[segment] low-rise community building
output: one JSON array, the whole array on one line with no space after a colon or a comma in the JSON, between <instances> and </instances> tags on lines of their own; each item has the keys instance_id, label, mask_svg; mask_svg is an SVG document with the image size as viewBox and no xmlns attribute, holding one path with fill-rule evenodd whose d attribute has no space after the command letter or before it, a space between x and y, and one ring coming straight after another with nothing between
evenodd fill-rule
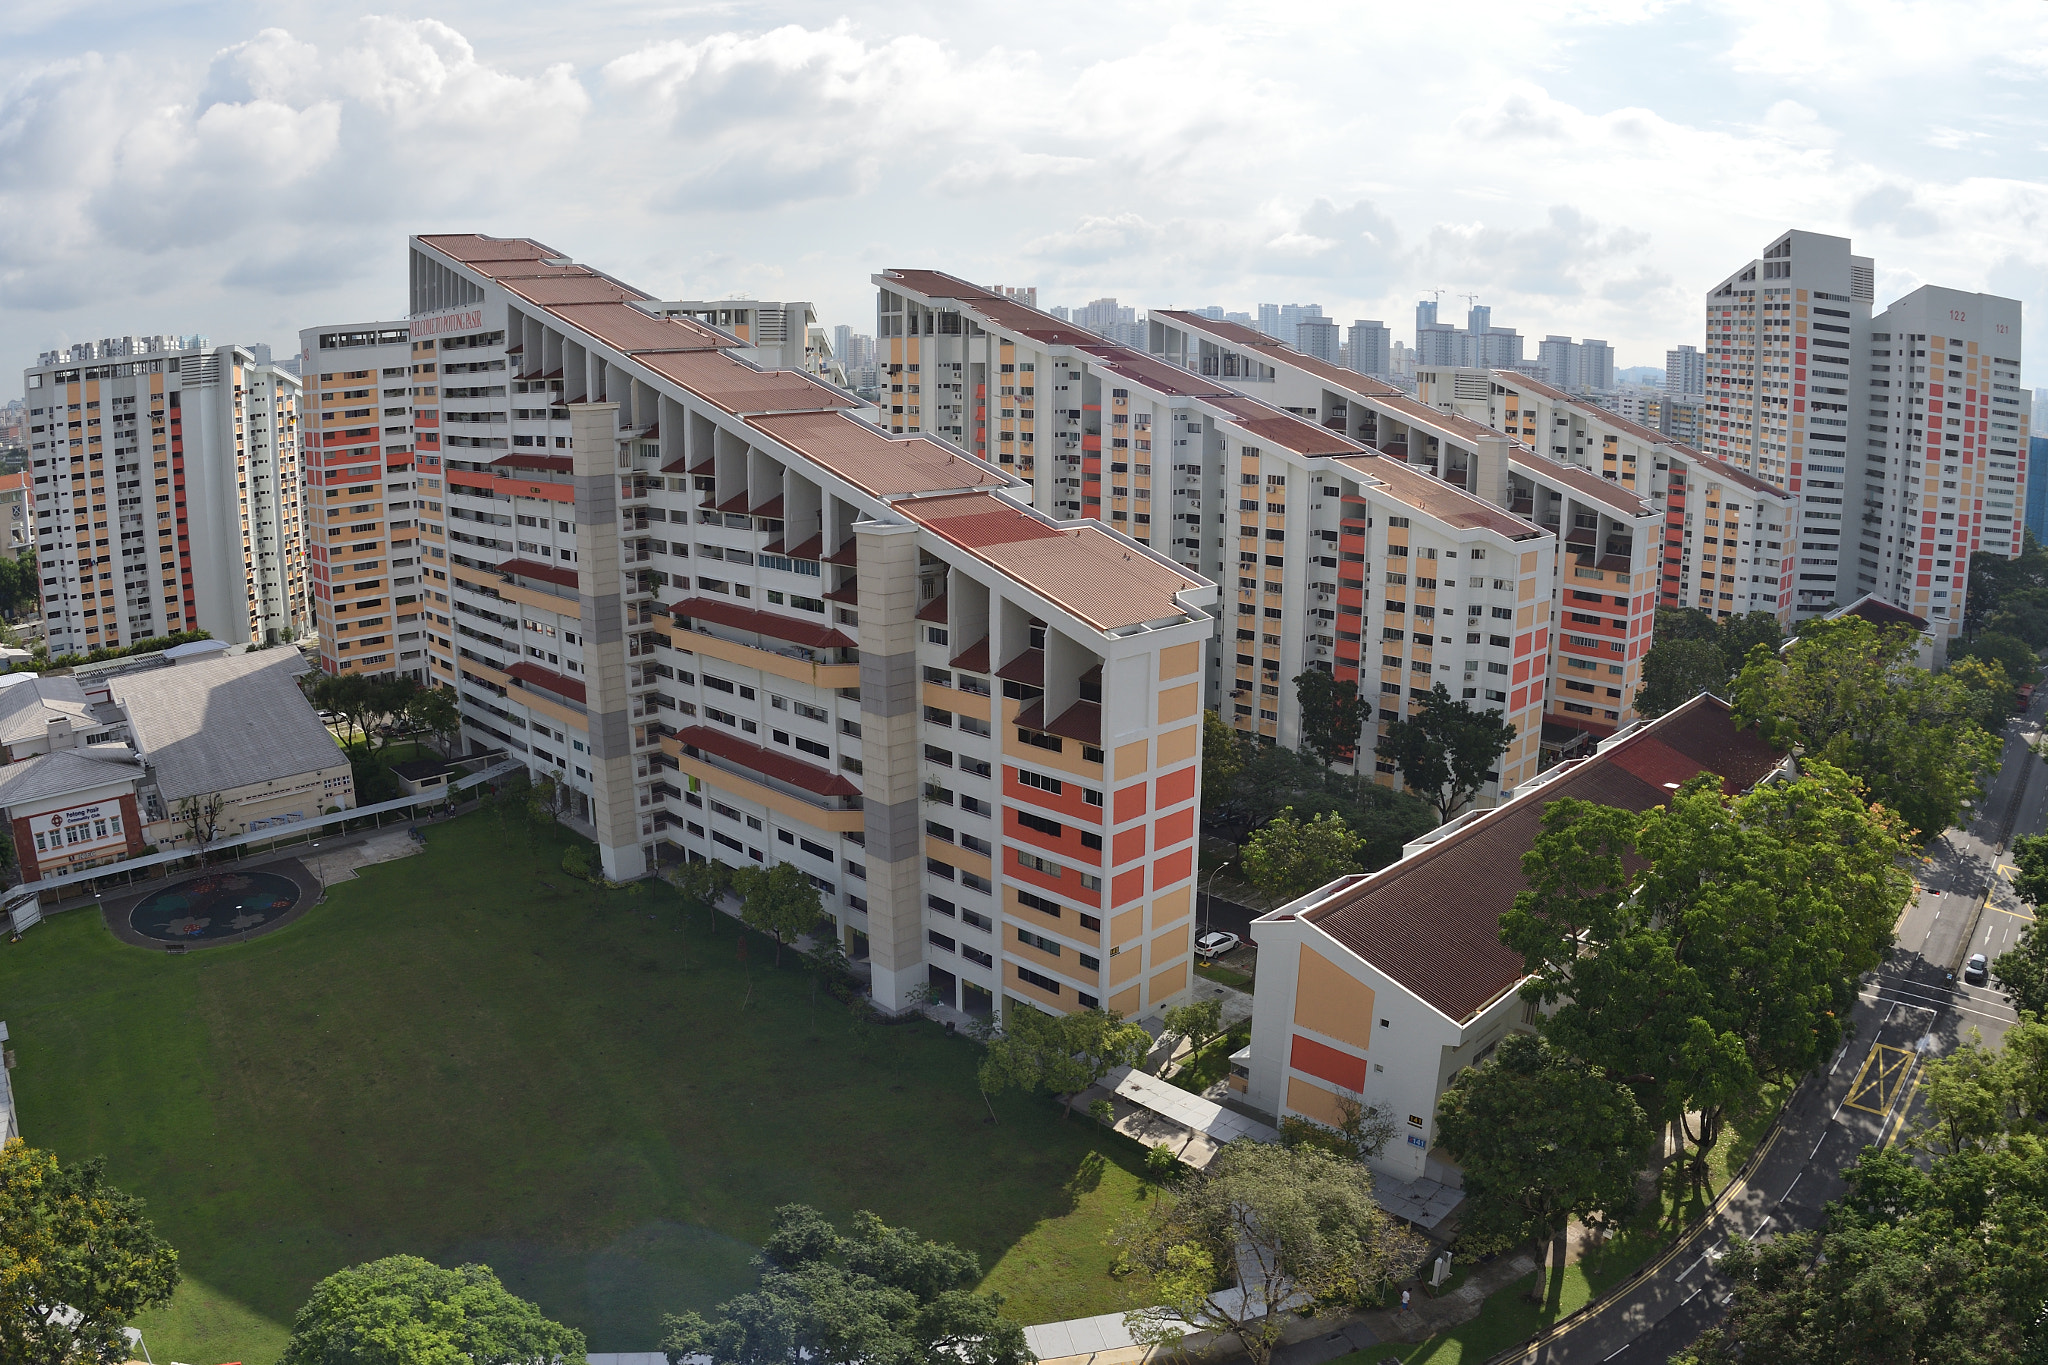
<instances>
[{"instance_id":1,"label":"low-rise community building","mask_svg":"<svg viewBox=\"0 0 2048 1365\"><path fill-rule=\"evenodd\" d=\"M1248 1102L1265 1113L1336 1124L1345 1095L1388 1110L1399 1133L1375 1164L1393 1179L1461 1182L1456 1166L1432 1153L1437 1100L1463 1068L1481 1063L1509 1030L1534 1030L1537 1009L1517 992L1527 978L1521 957L1500 942L1499 922L1525 884L1519 860L1533 845L1546 805L1567 797L1640 811L1662 804L1680 784L1704 772L1719 775L1729 793L1746 791L1784 769L1787 760L1750 731L1738 730L1725 703L1704 694L1665 716L1612 737L1590 758L1566 762L1510 793L1495 810L1469 812L1409 846L1400 860L1376 872L1343 878L1254 922L1261 960L1248 1064Z\"/></svg>"},{"instance_id":2,"label":"low-rise community building","mask_svg":"<svg viewBox=\"0 0 2048 1365\"><path fill-rule=\"evenodd\" d=\"M114 863L151 845L172 848L290 825L355 805L351 766L297 684L307 665L296 650L228 652L205 648L126 661L126 671L98 679L26 676L0 688L0 810L9 821L25 880Z\"/></svg>"}]
</instances>

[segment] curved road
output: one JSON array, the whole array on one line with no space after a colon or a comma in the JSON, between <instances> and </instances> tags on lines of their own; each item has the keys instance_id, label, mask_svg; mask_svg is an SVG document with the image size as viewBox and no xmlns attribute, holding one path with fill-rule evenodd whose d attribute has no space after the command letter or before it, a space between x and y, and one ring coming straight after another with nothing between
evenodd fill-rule
<instances>
[{"instance_id":1,"label":"curved road","mask_svg":"<svg viewBox=\"0 0 2048 1365\"><path fill-rule=\"evenodd\" d=\"M1660 1365L1721 1318L1727 1289L1714 1273L1714 1260L1730 1240L1817 1226L1825 1205L1845 1192L1840 1173L1867 1145L1897 1142L1921 1115L1919 1081L1925 1058L1952 1051L1974 1026L1994 1046L2015 1017L1995 988L1963 985L1960 967L1971 952L1995 959L2032 915L2010 892L2006 859L2012 834L2041 831L2048 797L2048 767L2028 747L2040 735L2047 688L2027 714L2009 726L1999 777L1982 813L1966 827L1951 829L1931 847L1919 878L1920 893L1901 915L1892 961L1865 980L1849 1038L1826 1073L1801 1082L1749 1177L1724 1192L1711 1216L1677 1246L1660 1255L1645 1274L1595 1311L1562 1324L1512 1360L1537 1365Z\"/></svg>"}]
</instances>

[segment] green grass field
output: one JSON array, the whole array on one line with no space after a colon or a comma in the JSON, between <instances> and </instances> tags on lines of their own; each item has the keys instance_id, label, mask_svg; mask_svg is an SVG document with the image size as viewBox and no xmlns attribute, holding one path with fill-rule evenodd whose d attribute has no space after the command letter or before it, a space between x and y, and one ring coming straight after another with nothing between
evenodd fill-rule
<instances>
[{"instance_id":1,"label":"green grass field","mask_svg":"<svg viewBox=\"0 0 2048 1365\"><path fill-rule=\"evenodd\" d=\"M69 1161L100 1153L180 1252L185 1279L173 1306L141 1320L156 1360L273 1362L311 1285L340 1266L404 1250L449 1263L481 1259L551 1315L585 1330L595 1350L653 1349L661 1313L707 1307L750 1282L748 1258L777 1204L806 1201L840 1217L860 1207L975 1251L1018 1321L1045 1321L1121 1308L1102 1237L1145 1194L1135 1145L1044 1099L996 1096L994 1123L973 1080L974 1048L930 1024L861 1030L791 962L772 968L772 945L708 914L664 888L599 894L560 873L557 835L481 813L432 829L425 854L365 869L297 923L253 942L172 956L119 944L90 909L64 914L0 950L0 1007L20 1063L13 1074L24 1135Z\"/></svg>"}]
</instances>

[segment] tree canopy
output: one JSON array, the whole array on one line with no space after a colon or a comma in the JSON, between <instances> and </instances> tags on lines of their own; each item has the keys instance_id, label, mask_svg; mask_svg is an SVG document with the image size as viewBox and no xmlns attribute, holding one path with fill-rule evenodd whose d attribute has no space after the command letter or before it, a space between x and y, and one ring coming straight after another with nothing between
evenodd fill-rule
<instances>
[{"instance_id":1,"label":"tree canopy","mask_svg":"<svg viewBox=\"0 0 2048 1365\"><path fill-rule=\"evenodd\" d=\"M1169 1198L1151 1199L1113 1234L1120 1268L1137 1276L1143 1300L1158 1306L1126 1314L1126 1324L1139 1341L1169 1345L1192 1331L1235 1335L1255 1365L1266 1365L1291 1315L1273 1309L1291 1300L1300 1313L1375 1302L1420 1251L1420 1240L1399 1227L1373 1199L1371 1172L1359 1164L1307 1145L1292 1147L1241 1141L1227 1145L1203 1172L1186 1175ZM1213 1293L1233 1279L1238 1294Z\"/></svg>"},{"instance_id":2,"label":"tree canopy","mask_svg":"<svg viewBox=\"0 0 2048 1365\"><path fill-rule=\"evenodd\" d=\"M17 1137L0 1148L0 1359L25 1365L73 1365L77 1361L126 1360L128 1352L119 1330L141 1311L168 1304L180 1278L177 1253L157 1235L141 1201L107 1181L102 1157L61 1167L53 1153L30 1147Z\"/></svg>"},{"instance_id":3,"label":"tree canopy","mask_svg":"<svg viewBox=\"0 0 2048 1365\"><path fill-rule=\"evenodd\" d=\"M1733 1365L1737 1360L1781 1365L1917 1365L1921 1362L2030 1365L2048 1358L2048 1155L2039 1131L2048 1030L2029 1018L2008 1034L2000 1057L1973 1045L1929 1068L1936 1141L1947 1148L1926 1169L1900 1147L1869 1147L1846 1172L1848 1194L1828 1209L1823 1229L1749 1242L1731 1238L1718 1270L1734 1291L1725 1324L1673 1360L1675 1365ZM1988 1109L1982 1099L1987 1077L1993 1090L2002 1080L2032 1086L2029 1094L2002 1096Z\"/></svg>"},{"instance_id":4,"label":"tree canopy","mask_svg":"<svg viewBox=\"0 0 2048 1365\"><path fill-rule=\"evenodd\" d=\"M1014 1088L1027 1092L1067 1096L1063 1118L1079 1094L1118 1066L1136 1066L1150 1050L1152 1038L1142 1025L1125 1021L1119 1013L1097 1009L1077 1010L1057 1017L1020 1002L1012 1002L1005 1009L1002 1027L989 1041L977 1077L982 1090L991 1094Z\"/></svg>"},{"instance_id":5,"label":"tree canopy","mask_svg":"<svg viewBox=\"0 0 2048 1365\"><path fill-rule=\"evenodd\" d=\"M350 1267L321 1280L297 1315L280 1365L556 1365L582 1365L586 1349L582 1333L546 1318L535 1305L508 1292L488 1266L470 1263L450 1270L416 1256L396 1255Z\"/></svg>"},{"instance_id":6,"label":"tree canopy","mask_svg":"<svg viewBox=\"0 0 2048 1365\"><path fill-rule=\"evenodd\" d=\"M1733 684L1736 719L1779 748L1802 747L1808 759L1821 759L1863 781L1872 800L1901 815L1922 842L1955 824L1965 803L1980 799L1999 763L2000 741L1987 729L2010 703L1996 695L2006 686L2001 671L1972 659L1936 675L1917 666L1918 634L1906 625L1881 629L1858 616L1808 622L1797 641L1781 654L1756 649Z\"/></svg>"},{"instance_id":7,"label":"tree canopy","mask_svg":"<svg viewBox=\"0 0 2048 1365\"><path fill-rule=\"evenodd\" d=\"M1523 994L1556 1009L1540 1023L1550 1041L1631 1085L1660 1121L1696 1115L1694 1177L1700 1179L1726 1116L1750 1106L1762 1085L1801 1076L1833 1051L1855 1000L1856 980L1880 961L1912 885L1900 865L1906 847L1898 818L1866 802L1857 784L1840 770L1815 760L1796 781L1770 784L1731 800L1711 774L1684 783L1666 805L1638 813L1565 798L1547 806L1536 842L1521 862L1528 884L1501 923L1502 941L1521 954L1532 977Z\"/></svg>"},{"instance_id":8,"label":"tree canopy","mask_svg":"<svg viewBox=\"0 0 2048 1365\"><path fill-rule=\"evenodd\" d=\"M662 1347L672 1361L699 1354L717 1365L1025 1365L1032 1359L1020 1326L999 1316L1001 1296L972 1292L982 1273L974 1254L887 1224L871 1212L857 1212L843 1235L816 1210L799 1204L776 1209L774 1228L753 1262L758 1278L756 1289L719 1305L708 1317L693 1313L665 1317Z\"/></svg>"},{"instance_id":9,"label":"tree canopy","mask_svg":"<svg viewBox=\"0 0 2048 1365\"><path fill-rule=\"evenodd\" d=\"M1330 671L1312 668L1293 678L1299 709L1302 746L1327 766L1354 758L1362 730L1373 710L1360 696L1356 681L1335 679Z\"/></svg>"},{"instance_id":10,"label":"tree canopy","mask_svg":"<svg viewBox=\"0 0 2048 1365\"><path fill-rule=\"evenodd\" d=\"M1289 807L1249 837L1244 843L1239 859L1248 880L1263 893L1279 900L1290 900L1322 886L1337 877L1360 870L1364 839L1350 830L1335 813L1326 811L1307 820L1298 819Z\"/></svg>"},{"instance_id":11,"label":"tree canopy","mask_svg":"<svg viewBox=\"0 0 2048 1365\"><path fill-rule=\"evenodd\" d=\"M778 966L783 945L815 930L824 914L820 893L809 877L793 864L780 862L765 868L742 867L732 872L732 885L742 899L741 919L752 928L772 936L776 943L775 961Z\"/></svg>"},{"instance_id":12,"label":"tree canopy","mask_svg":"<svg viewBox=\"0 0 2048 1365\"><path fill-rule=\"evenodd\" d=\"M1211 711L1204 732L1202 811L1204 828L1237 842L1290 807L1301 821L1329 811L1364 840L1361 861L1370 870L1396 860L1405 843L1437 825L1432 808L1412 795L1379 785L1370 773L1345 773L1288 749L1263 744L1228 727Z\"/></svg>"},{"instance_id":13,"label":"tree canopy","mask_svg":"<svg viewBox=\"0 0 2048 1365\"><path fill-rule=\"evenodd\" d=\"M1514 1240L1535 1236L1552 1244L1553 1266L1562 1269L1569 1220L1600 1215L1618 1219L1634 1207L1635 1177L1647 1157L1653 1134L1651 1122L1628 1087L1544 1040L1528 1034L1509 1033L1486 1063L1462 1071L1438 1101L1437 1139L1463 1169L1467 1204L1461 1227ZM1542 1278L1539 1274L1534 1294L1542 1296Z\"/></svg>"},{"instance_id":14,"label":"tree canopy","mask_svg":"<svg viewBox=\"0 0 2048 1365\"><path fill-rule=\"evenodd\" d=\"M1424 696L1415 700L1412 714L1389 722L1376 747L1380 756L1398 765L1409 789L1433 807L1444 822L1475 797L1492 777L1497 764L1516 736L1516 728L1499 713L1452 697L1440 682Z\"/></svg>"},{"instance_id":15,"label":"tree canopy","mask_svg":"<svg viewBox=\"0 0 2048 1365\"><path fill-rule=\"evenodd\" d=\"M2017 871L2011 882L2018 897L2037 908L2037 918L2023 925L2013 947L2000 954L1991 965L1992 976L2015 1009L2048 1018L2048 935L2042 932L2038 909L2048 897L2048 835L2019 836L2012 842L2013 861Z\"/></svg>"},{"instance_id":16,"label":"tree canopy","mask_svg":"<svg viewBox=\"0 0 2048 1365\"><path fill-rule=\"evenodd\" d=\"M1635 706L1648 719L1664 715L1705 690L1726 696L1728 681L1741 669L1751 649L1760 644L1774 651L1783 643L1783 629L1774 614L1760 611L1717 618L1706 612L1688 608L1658 608L1652 647L1644 657L1642 679Z\"/></svg>"}]
</instances>

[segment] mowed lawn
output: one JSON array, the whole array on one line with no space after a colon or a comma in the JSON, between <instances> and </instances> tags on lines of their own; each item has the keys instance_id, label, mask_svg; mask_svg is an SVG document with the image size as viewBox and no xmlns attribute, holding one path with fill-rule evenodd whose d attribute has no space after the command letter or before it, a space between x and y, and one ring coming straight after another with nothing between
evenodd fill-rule
<instances>
[{"instance_id":1,"label":"mowed lawn","mask_svg":"<svg viewBox=\"0 0 2048 1365\"><path fill-rule=\"evenodd\" d=\"M551 1315L584 1329L594 1350L652 1350L662 1312L707 1307L751 1282L748 1260L775 1206L796 1200L841 1216L860 1208L974 1250L1020 1322L1051 1320L1121 1308L1102 1236L1145 1193L1134 1145L1041 1097L995 1096L994 1120L974 1082L975 1048L929 1023L859 1030L788 956L777 971L770 944L654 885L640 894L595 891L560 872L557 835L485 812L430 829L426 853L365 869L297 923L251 943L172 955L119 944L90 909L57 916L0 951L0 1008L19 1060L13 1076L25 1138L72 1161L101 1153L180 1253L185 1280L172 1307L141 1320L156 1360L272 1362L312 1284L338 1267L396 1252L487 1263Z\"/></svg>"}]
</instances>

